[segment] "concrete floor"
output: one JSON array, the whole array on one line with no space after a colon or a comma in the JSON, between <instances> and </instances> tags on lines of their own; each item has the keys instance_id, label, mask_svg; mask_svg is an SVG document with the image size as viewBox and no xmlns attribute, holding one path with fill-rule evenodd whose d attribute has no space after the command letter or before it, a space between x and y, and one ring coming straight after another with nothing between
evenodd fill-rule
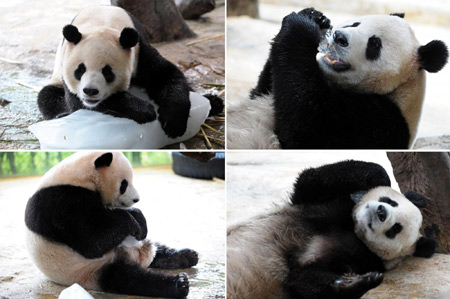
<instances>
[{"instance_id":1,"label":"concrete floor","mask_svg":"<svg viewBox=\"0 0 450 299\"><path fill-rule=\"evenodd\" d=\"M297 152L287 151L279 152L267 151L249 152L228 151L227 156L227 225L234 224L269 210L275 205L284 203L292 189L293 182L300 171L309 167L315 167L325 164L350 159L374 162L383 166L390 176L393 188L399 189L393 177L392 168L384 151L316 151L312 152L306 151ZM430 259L416 258L409 258L400 264L397 268L386 273L384 281L380 286L364 295L363 299L394 298L430 298L434 297L449 298L450 286L450 255L437 254Z\"/></svg>"},{"instance_id":2,"label":"concrete floor","mask_svg":"<svg viewBox=\"0 0 450 299\"><path fill-rule=\"evenodd\" d=\"M146 217L149 230L148 238L175 248L192 248L199 252L200 257L199 264L191 269L186 269L190 280L190 293L188 298L204 298L208 299L225 298L225 184L223 180L199 180L182 177L174 174L169 165L135 169L134 184L140 194L141 201L135 206L143 211ZM38 298L42 299L57 298L60 292L65 288L50 281L33 265L26 252L24 242L24 211L28 199L34 192L39 182L40 177L24 177L26 178L0 179L0 298ZM91 292L97 298L138 298L128 296Z\"/></svg>"},{"instance_id":3,"label":"concrete floor","mask_svg":"<svg viewBox=\"0 0 450 299\"><path fill-rule=\"evenodd\" d=\"M252 19L246 16L238 17L231 17L227 19L227 101L231 103L247 99L250 90L256 85L257 79L268 56L270 46L270 42L279 31L283 17L292 12L311 6L322 11L334 24L338 24L346 20L359 15L379 13L389 13L397 11L397 6L392 7L383 1L377 5L378 1L361 1L357 0L341 1L291 0L262 0L260 4L260 19ZM423 111L415 147L419 149L429 148L450 149L450 124L449 120L450 110L450 91L447 87L450 76L450 68L448 64L443 70L436 74L427 74L427 86ZM419 41L424 44L434 39L440 39L450 46L450 27L444 26L438 17L446 12L446 19L450 17L450 4L443 5L443 11L438 11L436 5L429 9L429 18L418 18L413 8L418 1L413 0L411 5L405 6L402 11L406 11L406 18L410 23ZM369 4L377 9L367 10ZM294 6L294 2L299 4Z\"/></svg>"}]
</instances>

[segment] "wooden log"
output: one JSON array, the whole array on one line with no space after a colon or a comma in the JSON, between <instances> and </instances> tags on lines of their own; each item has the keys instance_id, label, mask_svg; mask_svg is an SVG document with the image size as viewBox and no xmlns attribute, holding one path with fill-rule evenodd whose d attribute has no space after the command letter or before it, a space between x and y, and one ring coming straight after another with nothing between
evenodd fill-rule
<instances>
[{"instance_id":1,"label":"wooden log","mask_svg":"<svg viewBox=\"0 0 450 299\"><path fill-rule=\"evenodd\" d=\"M259 0L227 0L227 16L236 16L247 15L254 18L259 18L258 1Z\"/></svg>"},{"instance_id":2,"label":"wooden log","mask_svg":"<svg viewBox=\"0 0 450 299\"><path fill-rule=\"evenodd\" d=\"M211 11L215 8L216 5L215 0L175 0L175 2L180 12L184 19L197 19L202 15Z\"/></svg>"},{"instance_id":3,"label":"wooden log","mask_svg":"<svg viewBox=\"0 0 450 299\"><path fill-rule=\"evenodd\" d=\"M158 43L156 42L170 41L187 38L194 37L195 33L190 29L184 20L175 4L174 0L111 0L111 4L123 8L129 12L142 24L149 34L151 42Z\"/></svg>"},{"instance_id":4,"label":"wooden log","mask_svg":"<svg viewBox=\"0 0 450 299\"><path fill-rule=\"evenodd\" d=\"M422 214L424 219L423 228L423 234L436 240L438 244L438 252L445 253L450 253L450 157L448 152L388 152L387 155L393 167L395 177L402 192L411 190L421 194L426 197L428 201L426 207L422 209Z\"/></svg>"}]
</instances>

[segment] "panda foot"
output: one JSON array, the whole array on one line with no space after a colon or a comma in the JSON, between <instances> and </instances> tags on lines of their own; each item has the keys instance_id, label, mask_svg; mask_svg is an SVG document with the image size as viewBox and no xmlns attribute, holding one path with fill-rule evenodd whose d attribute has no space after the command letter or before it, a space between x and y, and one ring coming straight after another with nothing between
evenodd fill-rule
<instances>
[{"instance_id":1,"label":"panda foot","mask_svg":"<svg viewBox=\"0 0 450 299\"><path fill-rule=\"evenodd\" d=\"M382 273L376 272L369 272L363 275L353 274L345 274L340 278L334 281L333 287L336 291L338 296L344 298L360 298L363 294L372 289L380 285L383 280L384 276Z\"/></svg>"},{"instance_id":2,"label":"panda foot","mask_svg":"<svg viewBox=\"0 0 450 299\"><path fill-rule=\"evenodd\" d=\"M173 296L175 298L183 298L187 296L189 292L189 282L188 277L186 273L183 272L178 274L175 277L175 288Z\"/></svg>"},{"instance_id":3,"label":"panda foot","mask_svg":"<svg viewBox=\"0 0 450 299\"><path fill-rule=\"evenodd\" d=\"M180 268L188 268L197 265L198 261L198 253L195 251L191 249L189 249L185 248L187 249L182 249L178 251L178 253L180 257Z\"/></svg>"},{"instance_id":4,"label":"panda foot","mask_svg":"<svg viewBox=\"0 0 450 299\"><path fill-rule=\"evenodd\" d=\"M198 254L196 251L189 249L182 249L177 251L173 250L169 250L169 254L163 257L159 257L157 255L149 267L155 268L168 269L177 269L188 268L194 266L198 263Z\"/></svg>"},{"instance_id":5,"label":"panda foot","mask_svg":"<svg viewBox=\"0 0 450 299\"><path fill-rule=\"evenodd\" d=\"M307 16L312 20L319 25L320 29L327 29L331 28L331 22L322 12L318 11L313 8L308 8L304 9L297 14L299 14Z\"/></svg>"}]
</instances>

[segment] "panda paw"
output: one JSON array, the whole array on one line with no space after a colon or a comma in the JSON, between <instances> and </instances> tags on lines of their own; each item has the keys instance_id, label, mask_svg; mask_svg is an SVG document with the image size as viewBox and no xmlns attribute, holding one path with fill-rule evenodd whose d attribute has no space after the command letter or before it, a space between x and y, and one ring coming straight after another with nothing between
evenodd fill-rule
<instances>
[{"instance_id":1,"label":"panda paw","mask_svg":"<svg viewBox=\"0 0 450 299\"><path fill-rule=\"evenodd\" d=\"M339 296L345 298L360 298L363 294L372 289L380 285L384 277L383 273L377 272L369 272L363 275L353 274L345 274L340 278L334 281L333 286Z\"/></svg>"},{"instance_id":2,"label":"panda paw","mask_svg":"<svg viewBox=\"0 0 450 299\"><path fill-rule=\"evenodd\" d=\"M188 268L197 265L198 261L198 253L195 251L191 249L186 248L178 251L178 252L180 259L180 267L178 268Z\"/></svg>"},{"instance_id":3,"label":"panda paw","mask_svg":"<svg viewBox=\"0 0 450 299\"><path fill-rule=\"evenodd\" d=\"M181 136L186 132L187 126L187 120L188 116L184 117L177 117L174 115L169 113L165 113L163 109L160 108L158 111L159 113L159 120L161 124L161 126L164 131L169 138L175 138Z\"/></svg>"},{"instance_id":4,"label":"panda paw","mask_svg":"<svg viewBox=\"0 0 450 299\"><path fill-rule=\"evenodd\" d=\"M312 20L317 24L319 25L320 29L327 29L331 28L331 21L321 12L312 8L307 8L305 9L304 9L297 14L302 15L304 15L308 17Z\"/></svg>"},{"instance_id":5,"label":"panda paw","mask_svg":"<svg viewBox=\"0 0 450 299\"><path fill-rule=\"evenodd\" d=\"M189 283L188 276L186 273L182 272L182 273L177 274L175 278L175 292L174 297L177 298L183 298L187 296L189 292Z\"/></svg>"}]
</instances>

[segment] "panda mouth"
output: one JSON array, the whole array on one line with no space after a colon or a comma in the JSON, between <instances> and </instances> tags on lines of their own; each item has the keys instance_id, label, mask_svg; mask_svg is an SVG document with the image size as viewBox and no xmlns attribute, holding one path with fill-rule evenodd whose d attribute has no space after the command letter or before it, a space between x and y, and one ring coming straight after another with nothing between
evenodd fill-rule
<instances>
[{"instance_id":1,"label":"panda mouth","mask_svg":"<svg viewBox=\"0 0 450 299\"><path fill-rule=\"evenodd\" d=\"M325 63L327 65L337 72L341 72L349 70L351 67L351 65L341 60L336 56L334 52L327 51L322 57L322 59Z\"/></svg>"},{"instance_id":2,"label":"panda mouth","mask_svg":"<svg viewBox=\"0 0 450 299\"><path fill-rule=\"evenodd\" d=\"M96 104L101 100L96 99L92 99L88 98L84 100L90 104Z\"/></svg>"}]
</instances>

